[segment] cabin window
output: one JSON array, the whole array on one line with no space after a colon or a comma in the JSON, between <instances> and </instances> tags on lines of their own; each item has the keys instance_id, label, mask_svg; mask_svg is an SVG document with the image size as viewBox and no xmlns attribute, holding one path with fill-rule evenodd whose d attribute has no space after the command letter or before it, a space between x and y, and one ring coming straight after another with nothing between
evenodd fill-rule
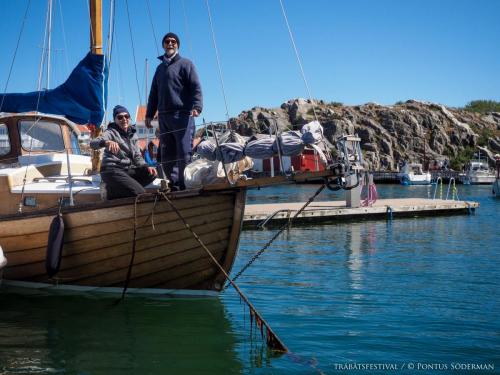
<instances>
[{"instance_id":1,"label":"cabin window","mask_svg":"<svg viewBox=\"0 0 500 375\"><path fill-rule=\"evenodd\" d=\"M58 151L63 152L65 148L61 126L57 123L46 121L37 121L23 120L18 124L22 147L28 151Z\"/></svg>"},{"instance_id":2,"label":"cabin window","mask_svg":"<svg viewBox=\"0 0 500 375\"><path fill-rule=\"evenodd\" d=\"M0 123L0 156L6 155L10 153L11 149L10 140L7 125L5 124Z\"/></svg>"},{"instance_id":3,"label":"cabin window","mask_svg":"<svg viewBox=\"0 0 500 375\"><path fill-rule=\"evenodd\" d=\"M75 154L80 155L81 153L79 144L78 137L75 132L71 131L70 130L71 144L71 150L72 154Z\"/></svg>"}]
</instances>

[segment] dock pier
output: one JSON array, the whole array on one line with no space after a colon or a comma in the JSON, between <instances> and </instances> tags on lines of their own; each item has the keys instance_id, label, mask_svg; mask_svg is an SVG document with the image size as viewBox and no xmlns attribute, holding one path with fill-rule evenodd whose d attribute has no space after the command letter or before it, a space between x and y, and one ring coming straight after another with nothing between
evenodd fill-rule
<instances>
[{"instance_id":1,"label":"dock pier","mask_svg":"<svg viewBox=\"0 0 500 375\"><path fill-rule=\"evenodd\" d=\"M480 203L469 201L409 198L401 199L379 199L372 206L346 207L346 201L335 201L313 202L294 220L294 224L320 223L337 222L351 220L393 219L400 217L414 217L461 214L473 214ZM281 225L292 218L299 209L304 206L305 202L295 203L259 204L246 205L244 215L243 229L269 227Z\"/></svg>"}]
</instances>

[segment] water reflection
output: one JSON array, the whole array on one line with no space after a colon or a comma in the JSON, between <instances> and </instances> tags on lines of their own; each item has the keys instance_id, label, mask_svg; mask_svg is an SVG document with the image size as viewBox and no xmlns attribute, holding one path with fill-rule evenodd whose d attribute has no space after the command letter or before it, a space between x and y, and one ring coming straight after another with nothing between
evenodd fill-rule
<instances>
[{"instance_id":1,"label":"water reflection","mask_svg":"<svg viewBox=\"0 0 500 375\"><path fill-rule=\"evenodd\" d=\"M44 373L107 374L185 373L239 373L242 367L235 351L236 340L222 304L218 299L200 300L176 300L160 301L132 298L118 304L112 299L98 299L69 296L25 296L9 294L0 294L0 371L1 375Z\"/></svg>"}]
</instances>

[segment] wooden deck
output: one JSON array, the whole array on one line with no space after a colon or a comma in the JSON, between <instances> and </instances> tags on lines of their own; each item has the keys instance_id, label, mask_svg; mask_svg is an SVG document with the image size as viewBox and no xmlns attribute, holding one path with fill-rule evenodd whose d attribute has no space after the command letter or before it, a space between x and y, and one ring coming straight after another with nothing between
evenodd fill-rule
<instances>
[{"instance_id":1,"label":"wooden deck","mask_svg":"<svg viewBox=\"0 0 500 375\"><path fill-rule=\"evenodd\" d=\"M350 220L381 219L392 219L398 217L409 217L443 215L460 214L472 214L479 206L478 202L464 201L411 198L403 199L379 199L372 206L355 208L347 208L345 201L313 202L295 219L294 223L309 223L330 222ZM244 228L255 228L266 221L265 227L280 225L292 218L305 202L297 203L259 204L246 205L244 215Z\"/></svg>"}]
</instances>

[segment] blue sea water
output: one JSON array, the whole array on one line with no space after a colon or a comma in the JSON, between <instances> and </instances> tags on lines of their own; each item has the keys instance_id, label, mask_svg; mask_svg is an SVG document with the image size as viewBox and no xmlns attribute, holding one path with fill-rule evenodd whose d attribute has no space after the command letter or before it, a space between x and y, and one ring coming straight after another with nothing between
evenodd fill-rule
<instances>
[{"instance_id":1,"label":"blue sea water","mask_svg":"<svg viewBox=\"0 0 500 375\"><path fill-rule=\"evenodd\" d=\"M499 226L500 200L492 198L489 186L459 186L459 198L480 202L480 206L474 215L447 216L354 222L294 227L281 235L236 282L292 353L284 355L275 355L266 349L257 331L252 333L248 310L232 287L214 299L175 299L163 301L131 298L117 305L113 300L77 296L23 296L0 293L0 374L328 374L393 374L500 373L500 277L499 265L500 235ZM247 203L305 201L317 190L316 184L267 188L250 192ZM242 232L239 253L233 269L233 275L274 235L274 231L247 230ZM378 185L381 198L408 197L432 197L433 187ZM325 191L317 198L322 200L343 199L344 193Z\"/></svg>"}]
</instances>

